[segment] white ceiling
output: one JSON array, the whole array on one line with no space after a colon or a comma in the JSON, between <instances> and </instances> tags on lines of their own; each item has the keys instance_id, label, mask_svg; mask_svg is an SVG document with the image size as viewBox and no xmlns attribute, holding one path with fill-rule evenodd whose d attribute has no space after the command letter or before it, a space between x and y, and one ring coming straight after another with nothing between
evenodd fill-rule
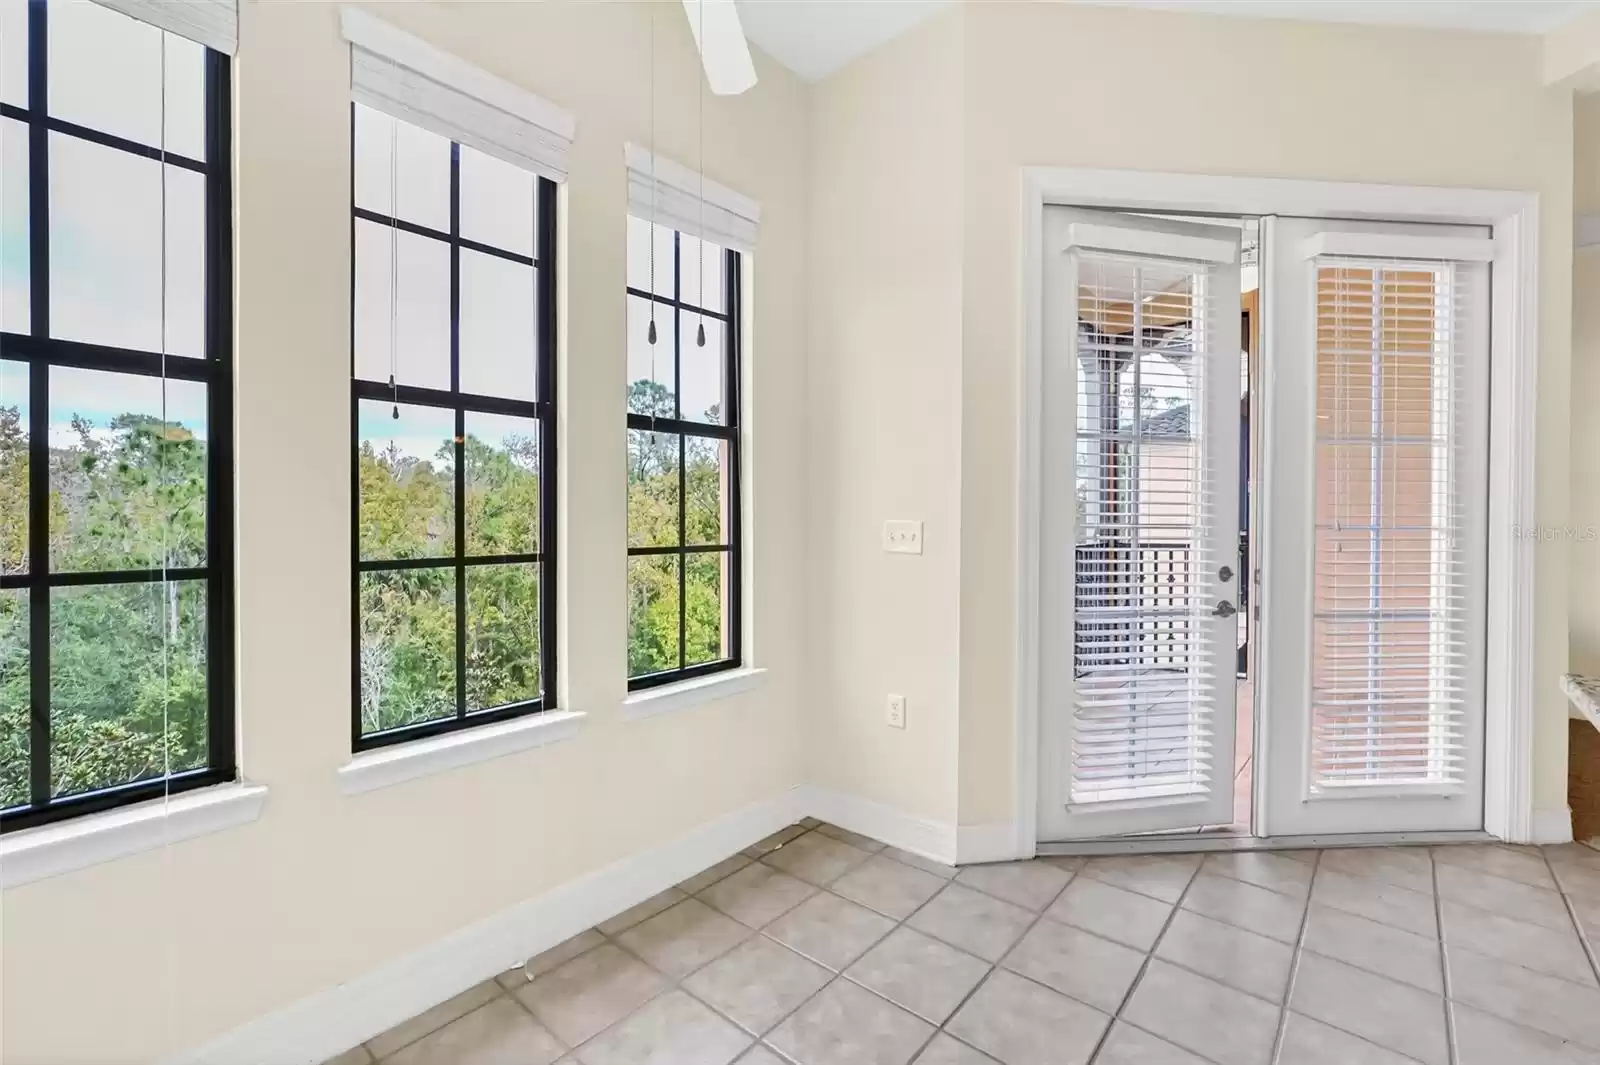
<instances>
[{"instance_id":1,"label":"white ceiling","mask_svg":"<svg viewBox=\"0 0 1600 1065\"><path fill-rule=\"evenodd\" d=\"M742 21L750 41L801 76L812 81L825 77L854 59L900 34L956 0L737 0ZM1104 5L1334 22L1427 26L1474 30L1540 34L1555 28L1598 0L1079 0Z\"/></svg>"}]
</instances>

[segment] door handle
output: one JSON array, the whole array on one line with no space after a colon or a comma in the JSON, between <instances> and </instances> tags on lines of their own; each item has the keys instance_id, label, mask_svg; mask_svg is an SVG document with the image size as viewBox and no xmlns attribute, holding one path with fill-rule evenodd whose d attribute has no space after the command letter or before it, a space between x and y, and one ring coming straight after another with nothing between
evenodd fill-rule
<instances>
[{"instance_id":1,"label":"door handle","mask_svg":"<svg viewBox=\"0 0 1600 1065\"><path fill-rule=\"evenodd\" d=\"M1230 602L1226 600L1219 600L1212 612L1213 616L1224 618L1233 617L1237 612L1236 607Z\"/></svg>"}]
</instances>

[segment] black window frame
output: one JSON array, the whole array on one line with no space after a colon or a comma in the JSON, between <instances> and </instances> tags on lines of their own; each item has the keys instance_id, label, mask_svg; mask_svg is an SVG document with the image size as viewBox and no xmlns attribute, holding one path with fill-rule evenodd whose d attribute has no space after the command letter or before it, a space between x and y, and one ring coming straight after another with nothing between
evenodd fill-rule
<instances>
[{"instance_id":1,"label":"black window frame","mask_svg":"<svg viewBox=\"0 0 1600 1065\"><path fill-rule=\"evenodd\" d=\"M662 325L673 341L674 418L664 418L628 411L626 428L678 437L678 543L672 546L627 546L627 557L675 557L678 561L678 667L635 676L628 676L628 691L640 691L741 668L743 664L743 546L741 426L742 253L730 248L723 249L724 311L720 312L684 301L682 231L673 230L672 295L666 296L628 284L625 293L671 311L671 320ZM727 577L723 588L726 604L728 656L707 663L688 664L686 631L688 555L720 552L728 555ZM724 410L722 424L685 419L682 408L682 324L685 315L719 321L724 325L723 380ZM727 544L686 544L686 506L687 444L690 437L724 442L727 446ZM652 255L655 241L654 225L643 219L650 228Z\"/></svg>"},{"instance_id":2,"label":"black window frame","mask_svg":"<svg viewBox=\"0 0 1600 1065\"><path fill-rule=\"evenodd\" d=\"M535 254L531 257L461 236L461 142L450 138L449 233L356 206L356 103L350 104L351 394L351 619L352 659L351 748L358 753L556 709L557 703L557 565L557 354L557 184L546 176L529 171L536 182ZM366 573L426 568L453 569L455 580L455 715L363 734L361 712L361 578ZM447 555L425 558L361 560L359 458L361 443L359 412L363 399L453 412L455 419L454 551ZM449 250L450 389L365 381L356 376L356 222L367 221L447 244ZM460 385L460 263L463 249L534 267L536 288L534 365L538 389L532 401L462 392ZM539 567L539 645L541 694L535 699L467 712L466 636L469 624L466 571L473 566L531 563ZM470 413L499 414L537 420L539 457L538 540L535 552L491 556L466 554L465 416ZM374 108L395 121L407 121Z\"/></svg>"},{"instance_id":3,"label":"black window frame","mask_svg":"<svg viewBox=\"0 0 1600 1065\"><path fill-rule=\"evenodd\" d=\"M207 47L204 62L204 161L50 116L48 109L48 13L46 0L28 0L28 107L0 102L0 117L24 123L28 133L30 330L27 334L0 332L0 358L25 364L29 372L29 516L27 572L0 576L0 589L28 592L30 692L30 804L0 812L0 834L236 780L235 717L234 577L233 326L231 189L231 59ZM52 799L50 756L50 593L55 588L203 580L206 592L207 761L205 767ZM51 572L49 545L49 379L52 366L204 383L207 391L206 561L204 566L91 572ZM205 175L206 203L204 222L204 355L198 359L50 337L50 135L65 135Z\"/></svg>"}]
</instances>

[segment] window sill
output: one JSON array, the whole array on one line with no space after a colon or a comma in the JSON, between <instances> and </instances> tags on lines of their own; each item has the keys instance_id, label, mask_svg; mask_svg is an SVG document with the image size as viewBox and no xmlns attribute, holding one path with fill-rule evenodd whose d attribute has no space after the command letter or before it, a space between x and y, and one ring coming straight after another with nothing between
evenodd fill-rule
<instances>
[{"instance_id":1,"label":"window sill","mask_svg":"<svg viewBox=\"0 0 1600 1065\"><path fill-rule=\"evenodd\" d=\"M686 709L754 689L765 683L768 671L763 668L742 668L682 682L634 692L623 700L621 715L624 721L632 721Z\"/></svg>"},{"instance_id":2,"label":"window sill","mask_svg":"<svg viewBox=\"0 0 1600 1065\"><path fill-rule=\"evenodd\" d=\"M216 832L256 820L264 805L268 789L263 785L224 784L188 792L168 800L155 800L55 824L17 831L0 838L0 888L7 889Z\"/></svg>"},{"instance_id":3,"label":"window sill","mask_svg":"<svg viewBox=\"0 0 1600 1065\"><path fill-rule=\"evenodd\" d=\"M358 754L337 772L341 788L346 795L363 793L567 739L577 734L586 714L574 711L547 711L495 724L448 733L444 735Z\"/></svg>"}]
</instances>

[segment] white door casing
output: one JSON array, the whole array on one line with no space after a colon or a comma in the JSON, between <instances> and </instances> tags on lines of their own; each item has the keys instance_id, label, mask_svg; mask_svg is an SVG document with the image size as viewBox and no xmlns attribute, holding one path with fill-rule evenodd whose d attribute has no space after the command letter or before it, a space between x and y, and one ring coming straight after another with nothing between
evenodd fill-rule
<instances>
[{"instance_id":1,"label":"white door casing","mask_svg":"<svg viewBox=\"0 0 1600 1065\"><path fill-rule=\"evenodd\" d=\"M1489 482L1489 264L1494 247L1485 228L1270 217L1262 225L1266 422L1262 445L1262 624L1257 659L1263 749L1258 751L1257 832L1262 835L1467 830L1484 827L1484 714Z\"/></svg>"},{"instance_id":2,"label":"white door casing","mask_svg":"<svg viewBox=\"0 0 1600 1065\"><path fill-rule=\"evenodd\" d=\"M1043 217L1039 606L1039 839L1062 840L1190 827L1231 821L1235 623L1238 551L1239 230L1047 205Z\"/></svg>"}]
</instances>

